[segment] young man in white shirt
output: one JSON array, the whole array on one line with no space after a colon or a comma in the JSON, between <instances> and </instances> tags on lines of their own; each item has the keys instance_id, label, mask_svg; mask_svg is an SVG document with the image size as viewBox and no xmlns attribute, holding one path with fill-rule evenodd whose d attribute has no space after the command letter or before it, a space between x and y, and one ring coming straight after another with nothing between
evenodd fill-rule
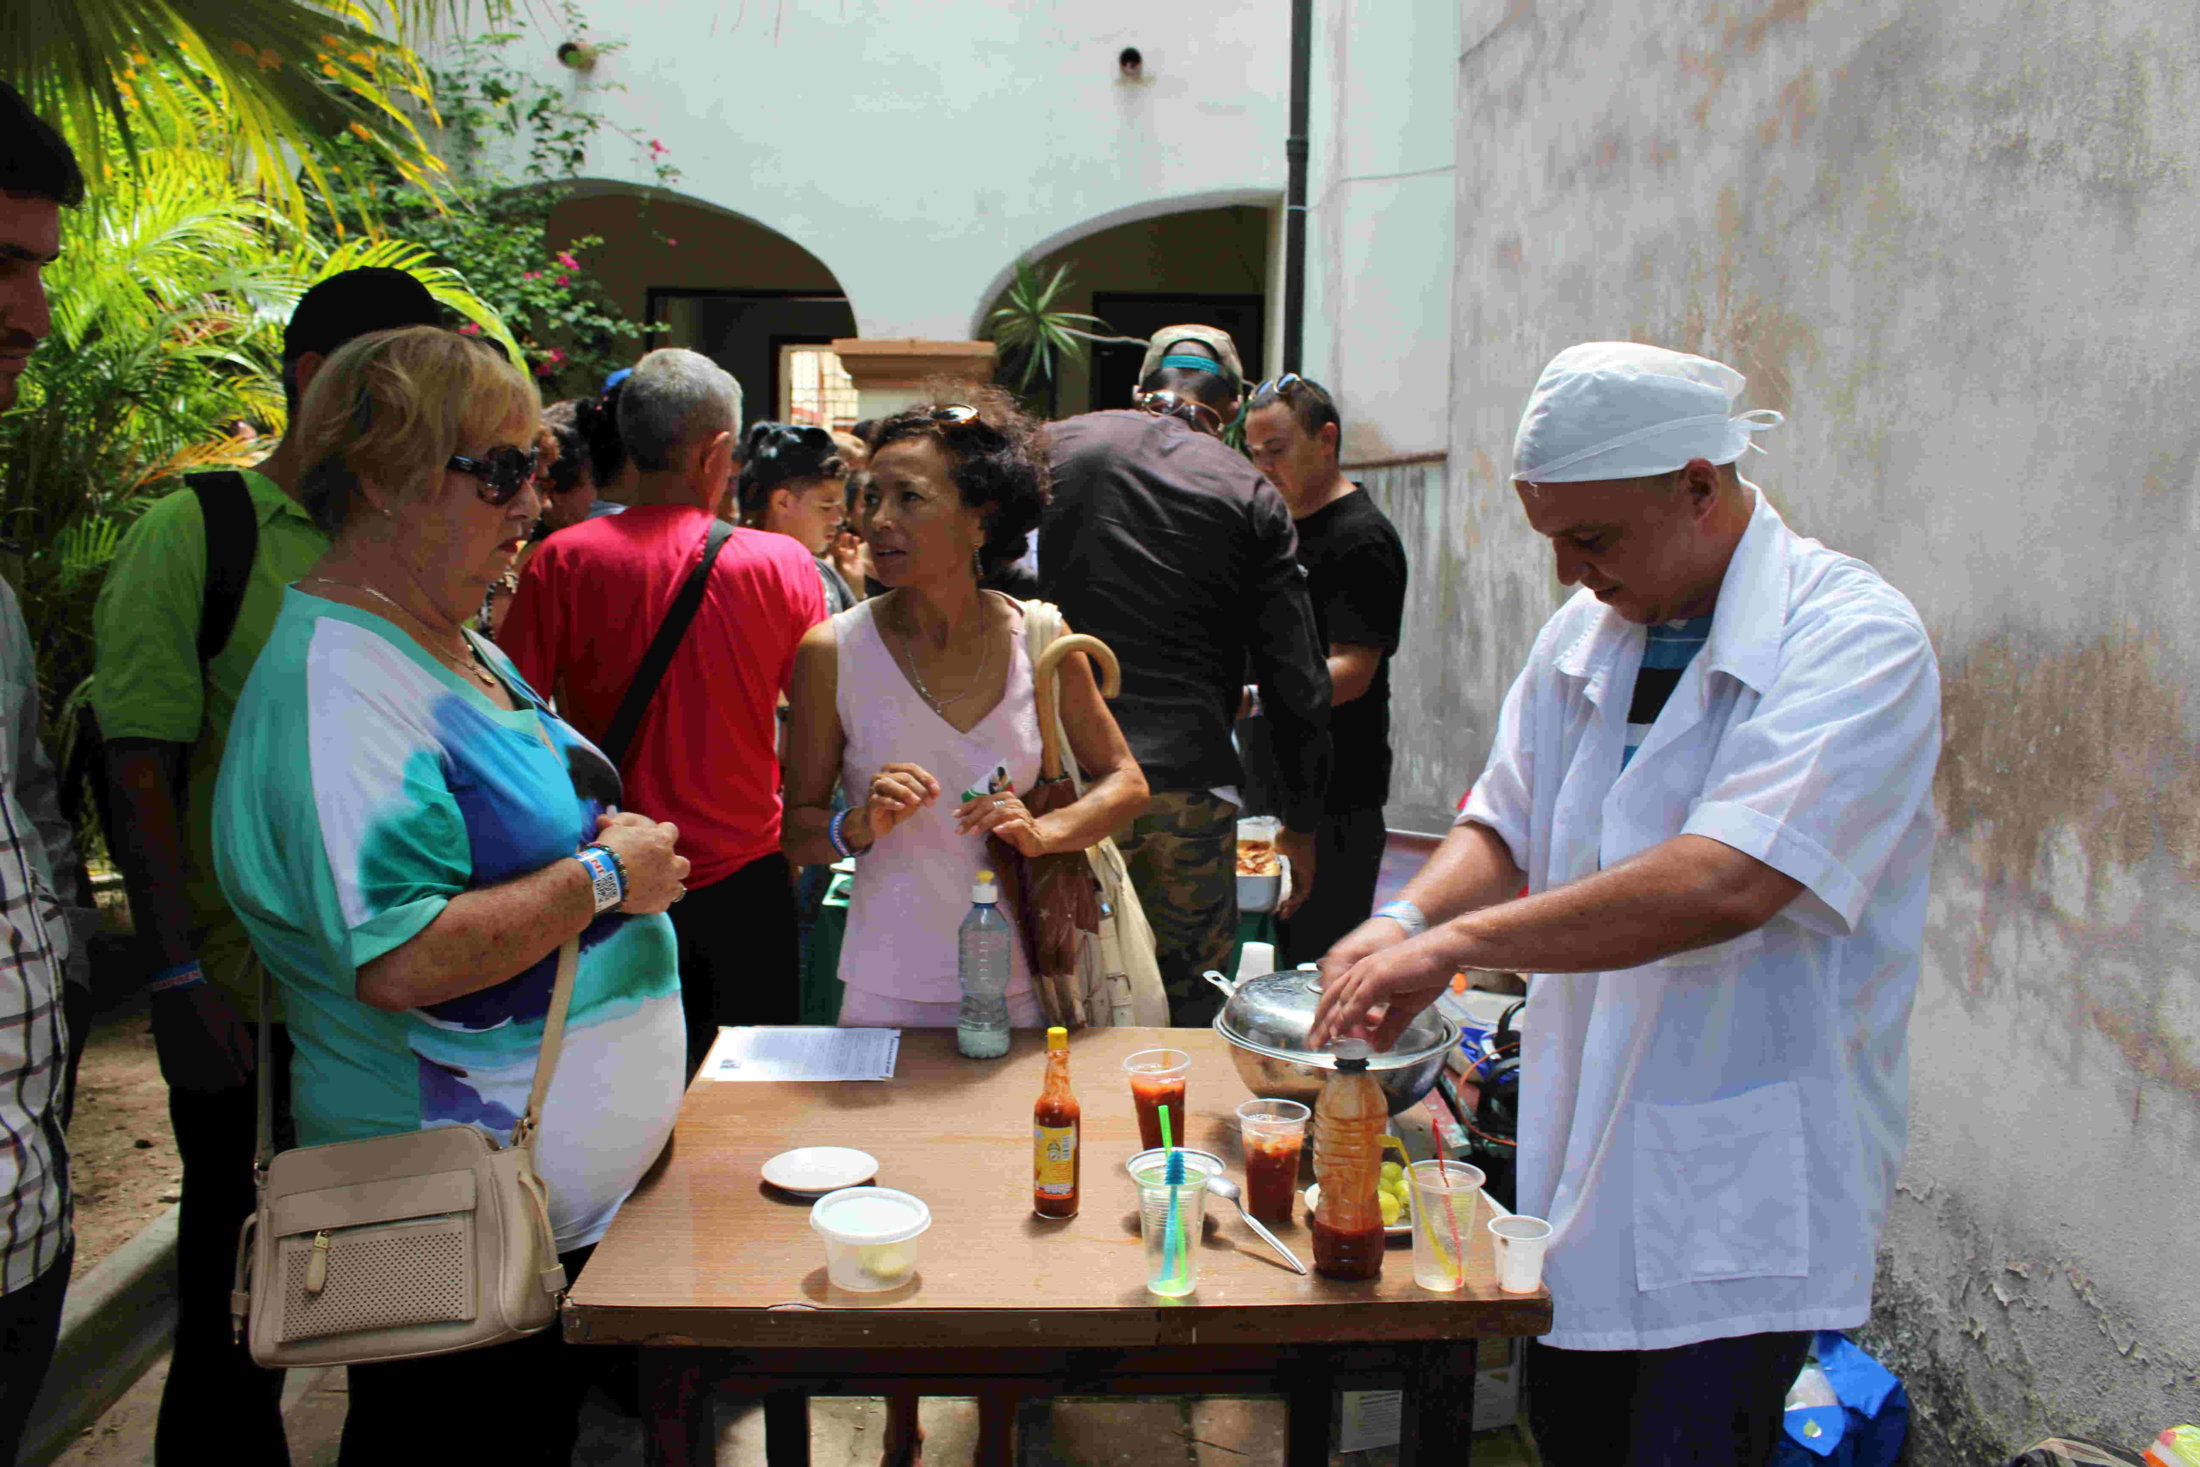
<instances>
[{"instance_id":1,"label":"young man in white shirt","mask_svg":"<svg viewBox=\"0 0 2200 1467\"><path fill-rule=\"evenodd\" d=\"M1385 1045L1464 968L1533 973L1523 1052L1518 1207L1554 1224L1545 1264L1555 1325L1530 1357L1531 1412L1549 1463L1763 1463L1812 1331L1860 1326L1869 1314L1876 1247L1905 1138L1907 1021L1918 975L1933 832L1931 784L1940 744L1938 664L1916 612L1869 567L1794 534L1734 463L1775 413L1732 414L1744 378L1721 363L1630 343L1591 343L1562 352L1542 374L1516 440L1514 486L1530 524L1550 541L1560 581L1582 588L1547 624L1505 702L1487 767L1445 843L1402 895L1328 953L1315 1039L1364 1030Z\"/></svg>"}]
</instances>

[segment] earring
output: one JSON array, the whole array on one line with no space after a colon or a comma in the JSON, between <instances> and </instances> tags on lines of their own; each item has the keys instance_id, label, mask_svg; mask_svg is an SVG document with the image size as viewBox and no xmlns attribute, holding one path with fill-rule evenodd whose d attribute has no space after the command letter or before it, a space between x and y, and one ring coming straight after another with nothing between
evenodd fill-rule
<instances>
[{"instance_id":1,"label":"earring","mask_svg":"<svg viewBox=\"0 0 2200 1467\"><path fill-rule=\"evenodd\" d=\"M982 560L981 547L973 550L972 562L974 576L982 581L985 575L985 570Z\"/></svg>"}]
</instances>

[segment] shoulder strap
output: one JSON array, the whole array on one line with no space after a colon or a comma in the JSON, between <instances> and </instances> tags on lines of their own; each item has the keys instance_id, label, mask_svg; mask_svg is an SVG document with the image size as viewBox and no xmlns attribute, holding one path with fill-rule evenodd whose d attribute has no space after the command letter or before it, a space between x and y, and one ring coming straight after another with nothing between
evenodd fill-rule
<instances>
[{"instance_id":1,"label":"shoulder strap","mask_svg":"<svg viewBox=\"0 0 2200 1467\"><path fill-rule=\"evenodd\" d=\"M712 565L733 531L731 525L715 517L703 542L700 560L688 575L654 635L605 735L601 749L615 767L623 767L631 741L702 601Z\"/></svg>"},{"instance_id":2,"label":"shoulder strap","mask_svg":"<svg viewBox=\"0 0 2200 1467\"><path fill-rule=\"evenodd\" d=\"M242 605L257 546L257 520L249 489L240 472L220 471L190 476L186 481L198 500L205 528L206 561L197 649L202 671L228 645Z\"/></svg>"}]
</instances>

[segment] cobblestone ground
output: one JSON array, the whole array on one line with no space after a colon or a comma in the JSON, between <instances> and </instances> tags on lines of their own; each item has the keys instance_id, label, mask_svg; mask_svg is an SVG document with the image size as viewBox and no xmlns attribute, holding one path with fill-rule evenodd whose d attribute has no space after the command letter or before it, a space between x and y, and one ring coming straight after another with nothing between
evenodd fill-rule
<instances>
[{"instance_id":1,"label":"cobblestone ground","mask_svg":"<svg viewBox=\"0 0 2200 1467\"><path fill-rule=\"evenodd\" d=\"M1285 1411L1274 1399L1169 1397L1128 1400L1065 1400L1021 1418L1019 1467L1269 1467L1282 1461ZM165 1357L113 1409L56 1460L57 1467L143 1467L151 1462L153 1417L166 1373ZM294 1373L285 1399L294 1467L333 1467L345 1402L341 1370ZM876 1467L884 1422L883 1403L859 1398L821 1398L811 1410L814 1467ZM928 1397L922 1405L927 1467L968 1467L978 1425L974 1401ZM615 1416L598 1397L588 1407L573 1467L641 1467L640 1423ZM763 1413L753 1409L720 1415L720 1467L763 1467ZM1510 1429L1476 1435L1474 1467L1537 1467L1521 1435ZM1396 1451L1381 1448L1333 1457L1334 1467L1395 1467Z\"/></svg>"}]
</instances>

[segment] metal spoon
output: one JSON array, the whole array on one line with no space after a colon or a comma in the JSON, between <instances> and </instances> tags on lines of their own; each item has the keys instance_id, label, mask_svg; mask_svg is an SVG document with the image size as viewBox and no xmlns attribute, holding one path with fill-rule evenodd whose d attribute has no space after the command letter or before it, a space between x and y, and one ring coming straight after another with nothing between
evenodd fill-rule
<instances>
[{"instance_id":1,"label":"metal spoon","mask_svg":"<svg viewBox=\"0 0 2200 1467\"><path fill-rule=\"evenodd\" d=\"M1283 1258L1297 1274L1306 1275L1308 1270L1292 1251L1246 1209L1240 1187L1227 1177L1218 1174L1209 1176L1207 1189L1210 1193L1236 1203L1244 1221Z\"/></svg>"}]
</instances>

